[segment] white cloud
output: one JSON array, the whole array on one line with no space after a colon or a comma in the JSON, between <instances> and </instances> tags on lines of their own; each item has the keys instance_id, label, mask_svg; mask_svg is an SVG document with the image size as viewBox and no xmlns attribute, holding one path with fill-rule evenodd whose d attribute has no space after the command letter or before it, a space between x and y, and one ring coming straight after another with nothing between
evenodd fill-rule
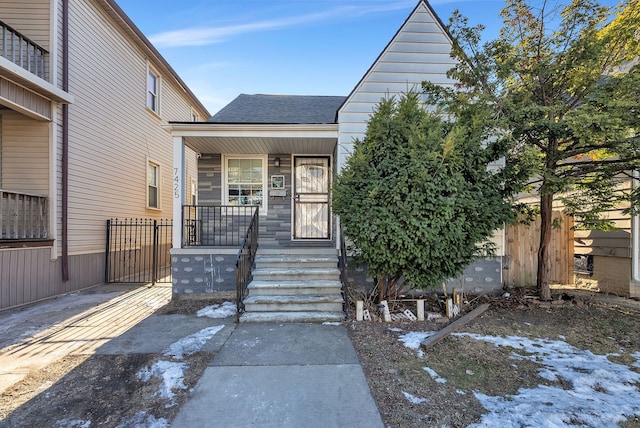
<instances>
[{"instance_id":1,"label":"white cloud","mask_svg":"<svg viewBox=\"0 0 640 428\"><path fill-rule=\"evenodd\" d=\"M150 40L156 47L170 47L201 46L220 43L234 36L244 34L268 31L314 23L331 21L370 14L410 8L415 2L406 0L388 4L380 3L365 6L359 5L350 5L333 8L322 12L312 13L275 19L259 21L241 24L216 27L197 27L165 32L150 36Z\"/></svg>"}]
</instances>

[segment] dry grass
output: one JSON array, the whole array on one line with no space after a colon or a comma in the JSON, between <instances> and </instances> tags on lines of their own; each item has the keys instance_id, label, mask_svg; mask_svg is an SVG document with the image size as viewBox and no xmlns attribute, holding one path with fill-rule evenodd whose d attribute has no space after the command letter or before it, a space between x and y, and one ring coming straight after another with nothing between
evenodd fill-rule
<instances>
[{"instance_id":1,"label":"dry grass","mask_svg":"<svg viewBox=\"0 0 640 428\"><path fill-rule=\"evenodd\" d=\"M413 427L436 426L463 427L479 421L485 410L474 396L473 390L496 396L507 396L522 388L551 385L567 388L563 381L551 382L539 376L540 365L533 361L508 358L515 350L459 336L449 336L441 342L425 351L421 359L417 351L404 346L398 337L410 331L431 331L440 329L444 325L431 322L358 322L351 319L347 326L385 425L389 427ZM475 303L489 300L493 303L489 310L465 326L461 331L494 336L520 336L555 339L559 338L580 349L588 349L597 354L618 353L608 358L617 363L630 364L636 360L630 354L640 351L640 311L602 303L591 296L580 299L571 296L562 304L552 305L549 309L541 308L530 299L525 299L525 291L509 298L478 298ZM403 391L429 401L421 404L413 404L404 396ZM424 369L426 365L448 382L439 384ZM640 418L635 417L620 425L626 428L640 427Z\"/></svg>"}]
</instances>

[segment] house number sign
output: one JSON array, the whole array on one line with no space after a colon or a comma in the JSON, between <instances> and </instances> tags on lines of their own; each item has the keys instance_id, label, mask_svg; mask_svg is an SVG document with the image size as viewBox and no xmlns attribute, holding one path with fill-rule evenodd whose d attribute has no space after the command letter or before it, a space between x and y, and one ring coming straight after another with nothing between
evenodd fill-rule
<instances>
[{"instance_id":1,"label":"house number sign","mask_svg":"<svg viewBox=\"0 0 640 428\"><path fill-rule=\"evenodd\" d=\"M173 168L174 170L173 184L173 188L174 198L179 199L180 197L179 185L180 183L180 177L179 168Z\"/></svg>"}]
</instances>

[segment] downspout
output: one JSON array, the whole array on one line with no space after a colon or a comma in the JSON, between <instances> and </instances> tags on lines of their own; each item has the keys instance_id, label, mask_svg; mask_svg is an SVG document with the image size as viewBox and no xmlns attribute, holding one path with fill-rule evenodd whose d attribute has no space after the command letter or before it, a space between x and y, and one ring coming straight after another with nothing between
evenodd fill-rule
<instances>
[{"instance_id":1,"label":"downspout","mask_svg":"<svg viewBox=\"0 0 640 428\"><path fill-rule=\"evenodd\" d=\"M639 261L640 253L640 216L636 214L632 216L632 246L631 250L632 264L632 280L630 286L630 296L640 296L640 259ZM633 173L632 188L639 186L640 175L640 171L634 169Z\"/></svg>"},{"instance_id":2,"label":"downspout","mask_svg":"<svg viewBox=\"0 0 640 428\"><path fill-rule=\"evenodd\" d=\"M69 281L68 238L68 181L69 173L68 169L69 165L69 117L68 104L62 104L62 171L61 186L62 184L61 205L61 226L62 248L62 278L63 282ZM62 71L62 89L67 93L69 89L69 51L68 47L69 29L69 4L68 0L62 0Z\"/></svg>"}]
</instances>

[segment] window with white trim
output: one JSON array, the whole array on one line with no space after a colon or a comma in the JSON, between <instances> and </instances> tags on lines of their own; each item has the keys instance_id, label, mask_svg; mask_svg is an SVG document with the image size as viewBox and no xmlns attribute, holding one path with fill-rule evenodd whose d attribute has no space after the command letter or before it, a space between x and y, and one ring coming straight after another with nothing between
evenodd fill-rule
<instances>
[{"instance_id":1,"label":"window with white trim","mask_svg":"<svg viewBox=\"0 0 640 428\"><path fill-rule=\"evenodd\" d=\"M190 200L191 205L197 205L197 183L195 180L191 180L191 192L190 196L191 198L191 202Z\"/></svg>"},{"instance_id":2,"label":"window with white trim","mask_svg":"<svg viewBox=\"0 0 640 428\"><path fill-rule=\"evenodd\" d=\"M160 208L160 194L159 190L160 176L160 168L158 164L148 160L147 171L147 208L158 209Z\"/></svg>"},{"instance_id":3,"label":"window with white trim","mask_svg":"<svg viewBox=\"0 0 640 428\"><path fill-rule=\"evenodd\" d=\"M264 207L263 200L265 185L265 159L260 157L226 157L226 196L228 205L258 205Z\"/></svg>"},{"instance_id":4,"label":"window with white trim","mask_svg":"<svg viewBox=\"0 0 640 428\"><path fill-rule=\"evenodd\" d=\"M148 67L147 84L147 108L148 108L158 114L159 114L160 80L160 76L152 69Z\"/></svg>"}]
</instances>

